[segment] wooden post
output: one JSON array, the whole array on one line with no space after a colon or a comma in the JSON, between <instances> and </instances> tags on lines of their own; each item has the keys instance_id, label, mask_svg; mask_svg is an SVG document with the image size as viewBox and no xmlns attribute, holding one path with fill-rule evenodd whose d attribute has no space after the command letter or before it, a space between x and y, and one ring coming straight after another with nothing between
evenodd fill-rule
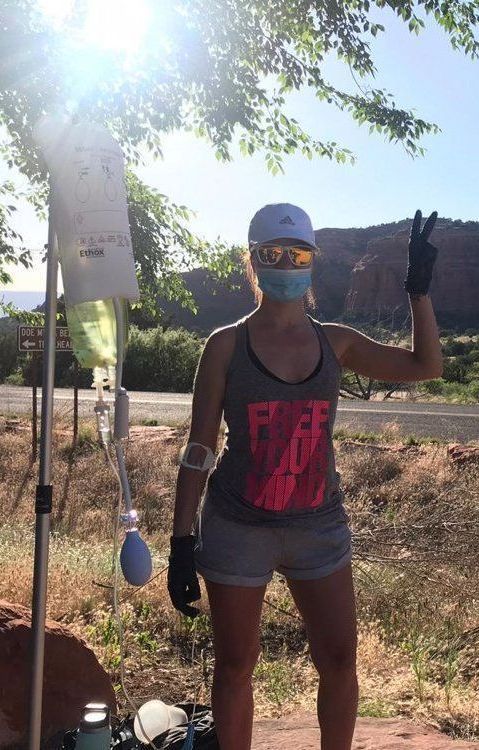
<instances>
[{"instance_id":1,"label":"wooden post","mask_svg":"<svg viewBox=\"0 0 479 750\"><path fill-rule=\"evenodd\" d=\"M32 363L32 462L36 462L37 458L37 390L38 358L36 353L34 353Z\"/></svg>"},{"instance_id":2,"label":"wooden post","mask_svg":"<svg viewBox=\"0 0 479 750\"><path fill-rule=\"evenodd\" d=\"M75 447L77 443L78 435L78 363L76 357L74 360L74 397L73 420L74 420L73 427L73 447Z\"/></svg>"}]
</instances>

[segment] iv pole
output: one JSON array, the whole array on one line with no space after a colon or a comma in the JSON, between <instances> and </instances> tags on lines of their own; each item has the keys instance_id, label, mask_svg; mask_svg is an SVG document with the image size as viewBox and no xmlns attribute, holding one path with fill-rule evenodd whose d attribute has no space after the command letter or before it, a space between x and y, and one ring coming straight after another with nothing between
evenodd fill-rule
<instances>
[{"instance_id":1,"label":"iv pole","mask_svg":"<svg viewBox=\"0 0 479 750\"><path fill-rule=\"evenodd\" d=\"M50 171L47 258L47 276L45 310L41 423L39 477L36 489L35 510L35 542L32 605L32 622L30 648L31 667L29 729L28 750L40 750L41 742L45 639L50 521L52 506L52 439L54 380L56 345L57 286L59 258L58 238L55 231L55 200L59 185ZM124 350L123 333L123 313L120 302L111 292L114 301L117 339L117 359L115 391L115 419L114 440L122 489L126 507L127 532L120 557L123 573L127 581L133 585L142 585L151 577L151 557L147 546L141 537L136 526L137 514L132 508L130 490L125 466L121 440L128 437L128 395L121 385L121 379ZM136 298L138 291L136 279L126 278L127 298Z\"/></svg>"},{"instance_id":2,"label":"iv pole","mask_svg":"<svg viewBox=\"0 0 479 750\"><path fill-rule=\"evenodd\" d=\"M52 507L52 491L51 476L54 372L55 366L58 261L58 247L53 225L52 208L52 182L50 179L47 258L47 277L45 311L42 394L39 481L36 489L35 510L36 515L34 569L32 603L31 650L31 675L30 692L29 739L28 750L39 750L41 741L42 698L43 688L45 631L50 525L50 515Z\"/></svg>"}]
</instances>

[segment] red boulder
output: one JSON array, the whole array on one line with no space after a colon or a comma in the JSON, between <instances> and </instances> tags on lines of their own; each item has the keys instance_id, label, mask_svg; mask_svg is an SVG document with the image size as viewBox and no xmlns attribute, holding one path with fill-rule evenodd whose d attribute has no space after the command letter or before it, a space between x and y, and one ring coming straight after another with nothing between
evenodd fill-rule
<instances>
[{"instance_id":1,"label":"red boulder","mask_svg":"<svg viewBox=\"0 0 479 750\"><path fill-rule=\"evenodd\" d=\"M45 659L42 722L42 739L47 740L57 733L77 726L81 715L81 710L89 701L103 701L109 705L112 711L116 711L116 699L109 677L98 661L92 649L64 626L52 620L47 620L45 635ZM23 606L0 600L0 749L18 745L24 747L28 732L30 669L31 611Z\"/></svg>"}]
</instances>

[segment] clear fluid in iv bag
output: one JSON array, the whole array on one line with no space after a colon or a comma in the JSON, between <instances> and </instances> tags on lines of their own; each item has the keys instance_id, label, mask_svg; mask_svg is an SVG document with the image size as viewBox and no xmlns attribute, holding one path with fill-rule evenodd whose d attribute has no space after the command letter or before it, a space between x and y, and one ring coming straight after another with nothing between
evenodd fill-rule
<instances>
[{"instance_id":1,"label":"clear fluid in iv bag","mask_svg":"<svg viewBox=\"0 0 479 750\"><path fill-rule=\"evenodd\" d=\"M80 366L87 368L107 368L116 365L117 359L116 320L115 311L112 298L108 299L81 303L66 309L66 316L73 349ZM127 317L127 302L122 300L124 326L123 337L124 347L126 347L128 330Z\"/></svg>"}]
</instances>

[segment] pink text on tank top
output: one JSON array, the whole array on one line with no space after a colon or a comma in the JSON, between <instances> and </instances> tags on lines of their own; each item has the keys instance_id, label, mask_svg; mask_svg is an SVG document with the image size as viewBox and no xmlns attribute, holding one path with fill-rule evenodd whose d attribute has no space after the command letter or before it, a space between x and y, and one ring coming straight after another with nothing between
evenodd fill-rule
<instances>
[{"instance_id":1,"label":"pink text on tank top","mask_svg":"<svg viewBox=\"0 0 479 750\"><path fill-rule=\"evenodd\" d=\"M269 510L280 511L293 508L312 508L321 505L324 499L328 463L328 436L327 431L330 401L314 399L287 401L265 401L248 404L249 430L251 457L251 468L246 475L246 499L254 505Z\"/></svg>"}]
</instances>

